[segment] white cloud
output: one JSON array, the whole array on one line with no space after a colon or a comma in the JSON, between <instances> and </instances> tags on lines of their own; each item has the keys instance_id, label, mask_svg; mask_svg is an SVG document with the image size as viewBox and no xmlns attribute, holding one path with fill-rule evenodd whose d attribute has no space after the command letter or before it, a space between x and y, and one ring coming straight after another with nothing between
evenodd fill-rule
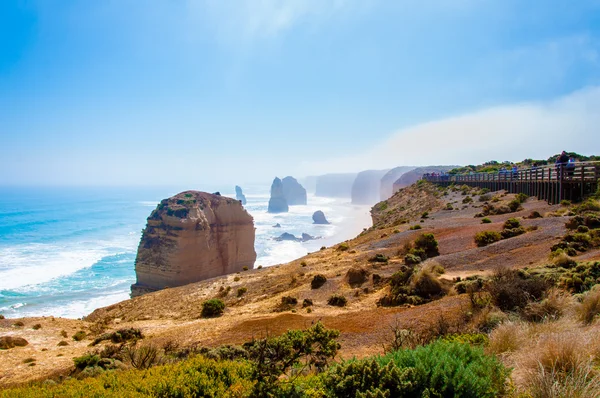
<instances>
[{"instance_id":1,"label":"white cloud","mask_svg":"<svg viewBox=\"0 0 600 398\"><path fill-rule=\"evenodd\" d=\"M234 1L212 0L188 0L192 11L201 13L222 38L229 40L238 40L251 41L255 39L274 36L291 28L295 25L303 22L308 19L317 20L330 17L349 4L347 0L240 0Z\"/></svg>"},{"instance_id":2,"label":"white cloud","mask_svg":"<svg viewBox=\"0 0 600 398\"><path fill-rule=\"evenodd\" d=\"M383 142L377 143L369 150L359 154L303 164L300 168L305 175L379 168L385 168L404 165L459 164L475 164L494 159L516 161L528 158L545 158L562 150L574 151L584 154L600 154L600 86L587 88L550 101L526 103L495 107L444 119L421 124L403 129L393 134Z\"/></svg>"}]
</instances>

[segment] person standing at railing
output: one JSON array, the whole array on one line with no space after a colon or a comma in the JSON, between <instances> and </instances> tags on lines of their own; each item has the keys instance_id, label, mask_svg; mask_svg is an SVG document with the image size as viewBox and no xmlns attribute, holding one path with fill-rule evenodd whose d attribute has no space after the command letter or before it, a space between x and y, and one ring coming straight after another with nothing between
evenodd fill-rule
<instances>
[{"instance_id":1,"label":"person standing at railing","mask_svg":"<svg viewBox=\"0 0 600 398\"><path fill-rule=\"evenodd\" d=\"M574 174L576 163L576 161L574 157L570 157L566 165L566 170L568 178L572 179Z\"/></svg>"},{"instance_id":2,"label":"person standing at railing","mask_svg":"<svg viewBox=\"0 0 600 398\"><path fill-rule=\"evenodd\" d=\"M557 178L560 179L562 170L567 164L569 160L569 157L564 150L562 152L557 158L555 164L555 166L557 174Z\"/></svg>"},{"instance_id":3,"label":"person standing at railing","mask_svg":"<svg viewBox=\"0 0 600 398\"><path fill-rule=\"evenodd\" d=\"M512 166L512 175L513 179L518 177L518 168L516 164Z\"/></svg>"}]
</instances>

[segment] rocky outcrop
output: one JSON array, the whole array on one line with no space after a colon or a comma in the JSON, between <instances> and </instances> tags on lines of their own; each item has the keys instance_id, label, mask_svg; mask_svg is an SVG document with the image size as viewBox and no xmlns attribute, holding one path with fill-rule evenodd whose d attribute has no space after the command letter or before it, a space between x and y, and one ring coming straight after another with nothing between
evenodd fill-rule
<instances>
[{"instance_id":1,"label":"rocky outcrop","mask_svg":"<svg viewBox=\"0 0 600 398\"><path fill-rule=\"evenodd\" d=\"M357 175L356 173L347 173L343 174L328 174L316 177L315 196L321 197L350 198L351 194L352 186Z\"/></svg>"},{"instance_id":2,"label":"rocky outcrop","mask_svg":"<svg viewBox=\"0 0 600 398\"><path fill-rule=\"evenodd\" d=\"M301 238L299 238L292 234L285 232L278 237L274 238L274 240L279 241L286 241L305 242L310 240L314 240L319 238L310 235L306 233L302 233Z\"/></svg>"},{"instance_id":3,"label":"rocky outcrop","mask_svg":"<svg viewBox=\"0 0 600 398\"><path fill-rule=\"evenodd\" d=\"M307 193L305 188L294 178L290 176L286 176L282 181L284 197L285 197L288 205L307 205Z\"/></svg>"},{"instance_id":4,"label":"rocky outcrop","mask_svg":"<svg viewBox=\"0 0 600 398\"><path fill-rule=\"evenodd\" d=\"M403 174L400 178L395 181L393 185L393 194L402 188L403 188L411 185L420 179L426 173L436 173L445 172L460 166L427 166L423 167L416 168Z\"/></svg>"},{"instance_id":5,"label":"rocky outcrop","mask_svg":"<svg viewBox=\"0 0 600 398\"><path fill-rule=\"evenodd\" d=\"M276 177L273 182L271 188L271 194L268 206L268 213L277 213L288 212L289 210L288 204L284 194L282 181Z\"/></svg>"},{"instance_id":6,"label":"rocky outcrop","mask_svg":"<svg viewBox=\"0 0 600 398\"><path fill-rule=\"evenodd\" d=\"M137 282L131 286L131 297L169 287L179 286L226 274L242 271L246 267L252 269L257 256L254 248L255 232L253 219L236 199L196 191L185 191L161 202L148 218L146 227L143 231L136 258L135 267Z\"/></svg>"},{"instance_id":7,"label":"rocky outcrop","mask_svg":"<svg viewBox=\"0 0 600 398\"><path fill-rule=\"evenodd\" d=\"M371 205L379 202L381 178L390 170L368 170L359 172L352 186L351 194L352 204L367 205Z\"/></svg>"},{"instance_id":8,"label":"rocky outcrop","mask_svg":"<svg viewBox=\"0 0 600 398\"><path fill-rule=\"evenodd\" d=\"M243 193L242 188L236 185L235 188L236 195L236 199L240 201L242 205L246 205L247 201L245 196Z\"/></svg>"},{"instance_id":9,"label":"rocky outcrop","mask_svg":"<svg viewBox=\"0 0 600 398\"><path fill-rule=\"evenodd\" d=\"M394 193L393 184L405 173L410 171L414 169L414 167L402 166L390 170L381 178L380 193L380 200L385 200L391 197Z\"/></svg>"},{"instance_id":10,"label":"rocky outcrop","mask_svg":"<svg viewBox=\"0 0 600 398\"><path fill-rule=\"evenodd\" d=\"M319 211L314 212L312 216L313 222L313 224L330 224L322 211L318 210Z\"/></svg>"}]
</instances>

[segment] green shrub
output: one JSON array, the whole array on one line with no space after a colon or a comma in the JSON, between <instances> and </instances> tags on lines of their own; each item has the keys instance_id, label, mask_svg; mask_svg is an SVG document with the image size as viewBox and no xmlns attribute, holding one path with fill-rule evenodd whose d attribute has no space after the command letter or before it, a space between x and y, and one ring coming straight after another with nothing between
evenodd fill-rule
<instances>
[{"instance_id":1,"label":"green shrub","mask_svg":"<svg viewBox=\"0 0 600 398\"><path fill-rule=\"evenodd\" d=\"M503 228L506 229L512 229L517 228L521 226L519 220L515 218L508 218L503 225Z\"/></svg>"},{"instance_id":2,"label":"green shrub","mask_svg":"<svg viewBox=\"0 0 600 398\"><path fill-rule=\"evenodd\" d=\"M373 262L386 263L388 262L389 258L383 254L376 254L376 255L368 259L369 262Z\"/></svg>"},{"instance_id":3,"label":"green shrub","mask_svg":"<svg viewBox=\"0 0 600 398\"><path fill-rule=\"evenodd\" d=\"M413 275L411 282L412 293L426 300L429 300L434 298L438 298L445 295L447 291L437 277L431 271L424 269L422 269Z\"/></svg>"},{"instance_id":4,"label":"green shrub","mask_svg":"<svg viewBox=\"0 0 600 398\"><path fill-rule=\"evenodd\" d=\"M80 341L86 338L87 334L83 331L79 330L81 331L76 332L72 337L72 339L76 341Z\"/></svg>"},{"instance_id":5,"label":"green shrub","mask_svg":"<svg viewBox=\"0 0 600 398\"><path fill-rule=\"evenodd\" d=\"M73 359L75 366L77 369L82 370L88 367L96 366L100 361L101 358L97 355L93 354L86 354L82 356L74 358Z\"/></svg>"},{"instance_id":6,"label":"green shrub","mask_svg":"<svg viewBox=\"0 0 600 398\"><path fill-rule=\"evenodd\" d=\"M463 198L462 203L465 204L472 203L473 201L473 199L469 196L465 196L467 197Z\"/></svg>"},{"instance_id":7,"label":"green shrub","mask_svg":"<svg viewBox=\"0 0 600 398\"><path fill-rule=\"evenodd\" d=\"M412 226L408 229L411 230L418 230L422 229L421 225L417 224Z\"/></svg>"},{"instance_id":8,"label":"green shrub","mask_svg":"<svg viewBox=\"0 0 600 398\"><path fill-rule=\"evenodd\" d=\"M528 218L533 219L539 218L543 218L543 216L537 211L532 211L528 217Z\"/></svg>"},{"instance_id":9,"label":"green shrub","mask_svg":"<svg viewBox=\"0 0 600 398\"><path fill-rule=\"evenodd\" d=\"M421 235L414 241L415 249L422 249L425 253L427 257L434 257L439 255L438 243L433 234L429 233L426 233Z\"/></svg>"},{"instance_id":10,"label":"green shrub","mask_svg":"<svg viewBox=\"0 0 600 398\"><path fill-rule=\"evenodd\" d=\"M493 197L489 194L483 194L479 197L479 201L482 202L486 202L491 200L492 198Z\"/></svg>"},{"instance_id":11,"label":"green shrub","mask_svg":"<svg viewBox=\"0 0 600 398\"><path fill-rule=\"evenodd\" d=\"M313 306L313 301L311 299L307 299L307 298L303 300L302 307L304 308L308 307Z\"/></svg>"},{"instance_id":12,"label":"green shrub","mask_svg":"<svg viewBox=\"0 0 600 398\"><path fill-rule=\"evenodd\" d=\"M404 258L404 260L405 264L410 265L414 265L418 264L423 260L419 256L409 253Z\"/></svg>"},{"instance_id":13,"label":"green shrub","mask_svg":"<svg viewBox=\"0 0 600 398\"><path fill-rule=\"evenodd\" d=\"M314 276L311 282L311 288L313 289L317 289L324 285L326 283L327 279L324 275L320 274L318 274Z\"/></svg>"},{"instance_id":14,"label":"green shrub","mask_svg":"<svg viewBox=\"0 0 600 398\"><path fill-rule=\"evenodd\" d=\"M519 203L523 203L527 200L529 196L523 193L519 193L515 196L515 200L519 202Z\"/></svg>"},{"instance_id":15,"label":"green shrub","mask_svg":"<svg viewBox=\"0 0 600 398\"><path fill-rule=\"evenodd\" d=\"M372 359L345 362L329 370L325 378L325 386L330 396L341 397L458 397L473 398L502 396L505 392L505 385L509 372L494 356L487 356L480 347L474 347L468 344L440 341L410 350L400 350Z\"/></svg>"},{"instance_id":16,"label":"green shrub","mask_svg":"<svg viewBox=\"0 0 600 398\"><path fill-rule=\"evenodd\" d=\"M490 219L486 217L487 218L484 218L480 221L482 221L482 224L492 223L491 219Z\"/></svg>"},{"instance_id":17,"label":"green shrub","mask_svg":"<svg viewBox=\"0 0 600 398\"><path fill-rule=\"evenodd\" d=\"M143 339L143 335L141 330L136 328L128 328L126 329L120 329L114 332L108 333L103 334L95 339L92 343L92 345L96 345L103 341L109 340L115 344L133 340Z\"/></svg>"},{"instance_id":18,"label":"green shrub","mask_svg":"<svg viewBox=\"0 0 600 398\"><path fill-rule=\"evenodd\" d=\"M453 205L451 203L447 203L445 209L446 210L453 210Z\"/></svg>"},{"instance_id":19,"label":"green shrub","mask_svg":"<svg viewBox=\"0 0 600 398\"><path fill-rule=\"evenodd\" d=\"M561 200L561 203L560 201L561 206L566 207L567 207L571 205L571 201L567 200Z\"/></svg>"},{"instance_id":20,"label":"green shrub","mask_svg":"<svg viewBox=\"0 0 600 398\"><path fill-rule=\"evenodd\" d=\"M574 293L582 293L589 290L600 281L600 262L588 262L586 263L582 263L576 264L576 266L565 271L558 282L558 286L566 289Z\"/></svg>"},{"instance_id":21,"label":"green shrub","mask_svg":"<svg viewBox=\"0 0 600 398\"><path fill-rule=\"evenodd\" d=\"M341 307L345 307L347 303L347 299L343 296L342 295L334 294L327 300L328 305Z\"/></svg>"},{"instance_id":22,"label":"green shrub","mask_svg":"<svg viewBox=\"0 0 600 398\"><path fill-rule=\"evenodd\" d=\"M525 233L526 232L525 228L521 226L521 227L509 229L504 229L501 231L501 235L502 239L506 239L520 235Z\"/></svg>"},{"instance_id":23,"label":"green shrub","mask_svg":"<svg viewBox=\"0 0 600 398\"><path fill-rule=\"evenodd\" d=\"M502 238L501 234L495 231L483 231L476 234L474 239L477 246L480 247L486 246L493 243L501 240Z\"/></svg>"},{"instance_id":24,"label":"green shrub","mask_svg":"<svg viewBox=\"0 0 600 398\"><path fill-rule=\"evenodd\" d=\"M347 251L349 248L349 246L345 241L337 246L337 250L340 251ZM322 249L323 251L323 248Z\"/></svg>"},{"instance_id":25,"label":"green shrub","mask_svg":"<svg viewBox=\"0 0 600 398\"><path fill-rule=\"evenodd\" d=\"M515 199L511 201L507 205L510 210L510 212L516 212L522 209L522 205L521 207L522 202L517 199ZM501 214L500 212L499 214Z\"/></svg>"},{"instance_id":26,"label":"green shrub","mask_svg":"<svg viewBox=\"0 0 600 398\"><path fill-rule=\"evenodd\" d=\"M421 218L424 219L428 218L429 214L430 213L426 211L421 214Z\"/></svg>"},{"instance_id":27,"label":"green shrub","mask_svg":"<svg viewBox=\"0 0 600 398\"><path fill-rule=\"evenodd\" d=\"M297 298L289 296L283 296L281 299L281 304L284 305L293 306L297 305L298 301Z\"/></svg>"},{"instance_id":28,"label":"green shrub","mask_svg":"<svg viewBox=\"0 0 600 398\"><path fill-rule=\"evenodd\" d=\"M212 299L205 301L202 305L201 317L205 318L216 317L222 315L225 309L225 305L223 301L219 299Z\"/></svg>"},{"instance_id":29,"label":"green shrub","mask_svg":"<svg viewBox=\"0 0 600 398\"><path fill-rule=\"evenodd\" d=\"M237 297L241 297L242 296L247 292L247 288L245 287L241 287L237 289Z\"/></svg>"}]
</instances>

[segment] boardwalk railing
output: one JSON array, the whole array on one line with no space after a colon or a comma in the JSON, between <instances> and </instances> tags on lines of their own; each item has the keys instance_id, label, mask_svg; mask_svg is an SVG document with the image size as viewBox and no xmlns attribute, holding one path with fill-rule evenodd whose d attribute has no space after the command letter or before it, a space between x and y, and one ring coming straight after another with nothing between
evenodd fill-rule
<instances>
[{"instance_id":1,"label":"boardwalk railing","mask_svg":"<svg viewBox=\"0 0 600 398\"><path fill-rule=\"evenodd\" d=\"M600 162L576 162L572 168L565 164L535 167L519 170L514 172L510 169L504 172L486 173L476 173L447 175L424 175L422 179L444 186L448 186L452 184L487 188L491 191L505 190L512 193L523 193L531 196L535 196L552 204L556 204L565 199L573 201L580 201L586 195L596 192L600 175Z\"/></svg>"}]
</instances>

